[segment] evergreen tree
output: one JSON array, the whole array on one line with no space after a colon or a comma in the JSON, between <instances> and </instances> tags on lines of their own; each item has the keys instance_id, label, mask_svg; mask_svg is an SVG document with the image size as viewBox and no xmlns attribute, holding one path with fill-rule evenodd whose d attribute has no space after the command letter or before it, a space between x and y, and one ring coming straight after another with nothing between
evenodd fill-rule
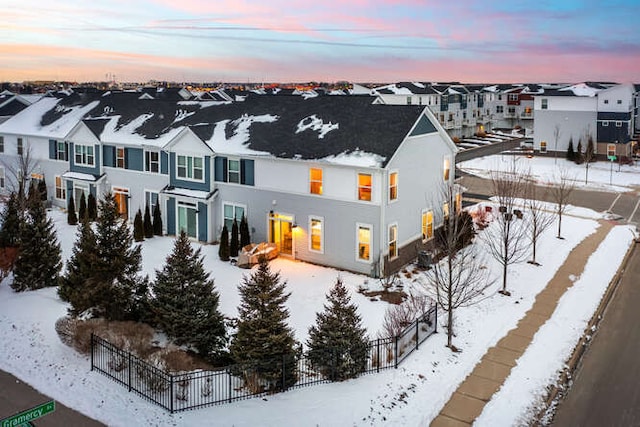
<instances>
[{"instance_id":1,"label":"evergreen tree","mask_svg":"<svg viewBox=\"0 0 640 427\"><path fill-rule=\"evenodd\" d=\"M71 315L77 316L89 309L95 305L95 300L92 276L98 263L98 252L96 236L89 221L82 221L78 226L78 237L75 242L72 250L72 254L67 262L65 275L60 278L60 285L58 289L58 294L62 300L70 303L71 307L69 310Z\"/></svg>"},{"instance_id":2,"label":"evergreen tree","mask_svg":"<svg viewBox=\"0 0 640 427\"><path fill-rule=\"evenodd\" d=\"M152 238L154 234L153 225L151 218L149 206L150 205L146 204L145 209L143 221L144 235L145 238Z\"/></svg>"},{"instance_id":3,"label":"evergreen tree","mask_svg":"<svg viewBox=\"0 0 640 427\"><path fill-rule=\"evenodd\" d=\"M239 248L239 235L238 224L235 218L234 218L232 226L231 236L230 243L230 256L232 257L236 257L238 256Z\"/></svg>"},{"instance_id":4,"label":"evergreen tree","mask_svg":"<svg viewBox=\"0 0 640 427\"><path fill-rule=\"evenodd\" d=\"M159 202L154 205L153 214L153 231L154 235L161 236L163 235L163 227L161 214Z\"/></svg>"},{"instance_id":5,"label":"evergreen tree","mask_svg":"<svg viewBox=\"0 0 640 427\"><path fill-rule=\"evenodd\" d=\"M576 164L582 164L583 162L583 156L581 140L578 141L578 142L574 160Z\"/></svg>"},{"instance_id":6,"label":"evergreen tree","mask_svg":"<svg viewBox=\"0 0 640 427\"><path fill-rule=\"evenodd\" d=\"M243 374L249 378L260 378L269 390L288 388L296 382L296 343L292 329L287 324L289 313L285 306L290 294L285 292L287 282L281 282L280 273L271 273L267 260L262 258L258 267L249 277L245 276L238 289L241 296L241 302L238 308L239 316L236 333L230 345L231 356L238 363L243 364Z\"/></svg>"},{"instance_id":7,"label":"evergreen tree","mask_svg":"<svg viewBox=\"0 0 640 427\"><path fill-rule=\"evenodd\" d=\"M230 252L228 236L228 230L225 223L223 227L221 234L218 253L220 260L225 261L229 261L230 257Z\"/></svg>"},{"instance_id":8,"label":"evergreen tree","mask_svg":"<svg viewBox=\"0 0 640 427\"><path fill-rule=\"evenodd\" d=\"M91 193L90 192L87 201L87 213L89 221L95 221L97 218L97 202L95 196Z\"/></svg>"},{"instance_id":9,"label":"evergreen tree","mask_svg":"<svg viewBox=\"0 0 640 427\"><path fill-rule=\"evenodd\" d=\"M327 302L324 306L324 311L316 314L316 325L309 327L308 352L308 357L313 367L326 377L335 380L343 380L356 377L366 369L370 345L370 341L362 324L362 320L357 311L357 306L351 302L349 293L339 277L327 296Z\"/></svg>"},{"instance_id":10,"label":"evergreen tree","mask_svg":"<svg viewBox=\"0 0 640 427\"><path fill-rule=\"evenodd\" d=\"M249 228L247 220L244 214L243 215L240 224L240 248L242 248L251 243L250 238Z\"/></svg>"},{"instance_id":11,"label":"evergreen tree","mask_svg":"<svg viewBox=\"0 0 640 427\"><path fill-rule=\"evenodd\" d=\"M75 205L73 196L72 193L69 197L67 209L67 221L69 225L75 225L79 222L78 221L75 210Z\"/></svg>"},{"instance_id":12,"label":"evergreen tree","mask_svg":"<svg viewBox=\"0 0 640 427\"><path fill-rule=\"evenodd\" d=\"M41 181L40 179L38 182L37 188L41 201L46 202L48 197L46 183L44 175Z\"/></svg>"},{"instance_id":13,"label":"evergreen tree","mask_svg":"<svg viewBox=\"0 0 640 427\"><path fill-rule=\"evenodd\" d=\"M140 209L138 209L134 219L134 231L133 229L134 240L137 242L144 241L144 226L142 217L142 213Z\"/></svg>"},{"instance_id":14,"label":"evergreen tree","mask_svg":"<svg viewBox=\"0 0 640 427\"><path fill-rule=\"evenodd\" d=\"M573 140L574 139L570 138L568 147L566 155L566 159L570 161L575 161L575 152L573 144Z\"/></svg>"},{"instance_id":15,"label":"evergreen tree","mask_svg":"<svg viewBox=\"0 0 640 427\"><path fill-rule=\"evenodd\" d=\"M185 232L181 231L175 242L172 253L167 257L163 269L156 271L156 280L153 287L155 297L151 302L151 309L154 314L157 324L177 345L188 345L193 347L204 357L210 360L215 360L217 355L221 354L227 342L227 337L223 317L219 310L219 295L214 286L214 282L205 271L200 248L194 251Z\"/></svg>"},{"instance_id":16,"label":"evergreen tree","mask_svg":"<svg viewBox=\"0 0 640 427\"><path fill-rule=\"evenodd\" d=\"M79 201L78 216L81 221L88 217L87 214L87 208L86 199L84 193L82 193Z\"/></svg>"},{"instance_id":17,"label":"evergreen tree","mask_svg":"<svg viewBox=\"0 0 640 427\"><path fill-rule=\"evenodd\" d=\"M21 291L46 287L57 286L62 263L61 256L61 249L57 239L53 222L47 215L40 196L36 191L29 201L27 211L21 229L21 243L14 269L14 280L11 285L14 290Z\"/></svg>"},{"instance_id":18,"label":"evergreen tree","mask_svg":"<svg viewBox=\"0 0 640 427\"><path fill-rule=\"evenodd\" d=\"M2 224L0 230L0 247L18 247L20 243L21 219L18 197L16 193L12 192L9 197L1 217Z\"/></svg>"}]
</instances>

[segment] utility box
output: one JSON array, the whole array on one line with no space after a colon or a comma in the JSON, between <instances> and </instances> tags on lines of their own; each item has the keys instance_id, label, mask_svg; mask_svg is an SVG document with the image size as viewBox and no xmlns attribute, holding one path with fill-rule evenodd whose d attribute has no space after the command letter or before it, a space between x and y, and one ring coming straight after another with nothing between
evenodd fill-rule
<instances>
[{"instance_id":1,"label":"utility box","mask_svg":"<svg viewBox=\"0 0 640 427\"><path fill-rule=\"evenodd\" d=\"M432 255L429 251L423 250L422 250L418 252L418 257L417 261L418 267L426 269L430 267L432 263L433 260Z\"/></svg>"}]
</instances>

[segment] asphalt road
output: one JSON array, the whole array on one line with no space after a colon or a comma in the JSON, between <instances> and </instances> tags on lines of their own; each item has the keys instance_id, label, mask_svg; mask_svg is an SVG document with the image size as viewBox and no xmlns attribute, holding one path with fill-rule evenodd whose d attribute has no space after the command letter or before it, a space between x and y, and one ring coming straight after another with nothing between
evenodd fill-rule
<instances>
[{"instance_id":1,"label":"asphalt road","mask_svg":"<svg viewBox=\"0 0 640 427\"><path fill-rule=\"evenodd\" d=\"M639 190L622 193L588 190L575 189L571 196L570 204L577 206L590 208L598 212L610 211L621 216L623 220L640 224L640 192ZM468 193L483 195L487 197L491 194L491 189L489 180L466 174L462 174L459 183L468 189ZM537 193L541 199L548 201L552 201L550 195L546 193L547 187L539 186Z\"/></svg>"},{"instance_id":2,"label":"asphalt road","mask_svg":"<svg viewBox=\"0 0 640 427\"><path fill-rule=\"evenodd\" d=\"M635 249L614 296L606 310L602 321L580 363L569 392L558 408L552 425L558 427L583 427L598 426L617 427L640 426L640 332L640 324L638 317L640 302L640 248Z\"/></svg>"},{"instance_id":3,"label":"asphalt road","mask_svg":"<svg viewBox=\"0 0 640 427\"><path fill-rule=\"evenodd\" d=\"M3 371L0 371L0 421L11 416L44 403L51 401L52 399L42 394L27 384L23 382L14 376ZM33 425L45 427L74 426L85 426L89 427L98 426L103 426L103 424L96 421L81 414L76 411L56 402L54 411L39 418L33 421Z\"/></svg>"}]
</instances>

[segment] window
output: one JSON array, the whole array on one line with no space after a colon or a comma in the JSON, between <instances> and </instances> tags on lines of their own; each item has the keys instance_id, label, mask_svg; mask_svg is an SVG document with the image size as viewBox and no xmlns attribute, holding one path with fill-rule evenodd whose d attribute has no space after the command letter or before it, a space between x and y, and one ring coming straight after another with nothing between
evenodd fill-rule
<instances>
[{"instance_id":1,"label":"window","mask_svg":"<svg viewBox=\"0 0 640 427\"><path fill-rule=\"evenodd\" d=\"M389 176L389 200L392 201L397 199L398 197L398 173L396 172L392 172Z\"/></svg>"},{"instance_id":2,"label":"window","mask_svg":"<svg viewBox=\"0 0 640 427\"><path fill-rule=\"evenodd\" d=\"M246 216L246 206L233 203L228 203L224 202L223 205L223 209L224 225L226 225L229 232L231 232L234 218L235 218L239 226L239 224L243 216L247 217Z\"/></svg>"},{"instance_id":3,"label":"window","mask_svg":"<svg viewBox=\"0 0 640 427\"><path fill-rule=\"evenodd\" d=\"M545 110L548 109L548 99L544 98L542 98L541 101L541 109Z\"/></svg>"},{"instance_id":4,"label":"window","mask_svg":"<svg viewBox=\"0 0 640 427\"><path fill-rule=\"evenodd\" d=\"M57 141L56 144L56 159L59 160L67 160L67 150L66 143L62 141Z\"/></svg>"},{"instance_id":5,"label":"window","mask_svg":"<svg viewBox=\"0 0 640 427\"><path fill-rule=\"evenodd\" d=\"M178 226L178 233L184 231L189 237L193 238L197 238L197 213L196 204L183 202L178 202L177 206Z\"/></svg>"},{"instance_id":6,"label":"window","mask_svg":"<svg viewBox=\"0 0 640 427\"><path fill-rule=\"evenodd\" d=\"M409 95L406 99L406 101L407 105L411 105L412 103L412 97L410 96Z\"/></svg>"},{"instance_id":7,"label":"window","mask_svg":"<svg viewBox=\"0 0 640 427\"><path fill-rule=\"evenodd\" d=\"M497 107L496 105L496 113L503 113L504 111L504 107L502 105L498 105Z\"/></svg>"},{"instance_id":8,"label":"window","mask_svg":"<svg viewBox=\"0 0 640 427\"><path fill-rule=\"evenodd\" d=\"M608 104L609 102L609 100L608 99L604 99L604 104Z\"/></svg>"},{"instance_id":9,"label":"window","mask_svg":"<svg viewBox=\"0 0 640 427\"><path fill-rule=\"evenodd\" d=\"M622 100L620 99L618 99L617 102L618 105L621 105L622 104Z\"/></svg>"},{"instance_id":10,"label":"window","mask_svg":"<svg viewBox=\"0 0 640 427\"><path fill-rule=\"evenodd\" d=\"M425 241L433 237L433 213L430 209L429 211L423 211L422 216L422 222L421 226L422 232L422 240Z\"/></svg>"},{"instance_id":11,"label":"window","mask_svg":"<svg viewBox=\"0 0 640 427\"><path fill-rule=\"evenodd\" d=\"M150 209L150 213L153 213L154 208L158 202L158 193L156 192L145 190L145 206L147 206L148 205Z\"/></svg>"},{"instance_id":12,"label":"window","mask_svg":"<svg viewBox=\"0 0 640 427\"><path fill-rule=\"evenodd\" d=\"M398 256L397 237L397 224L389 225L388 246L388 254L390 259L396 258Z\"/></svg>"},{"instance_id":13,"label":"window","mask_svg":"<svg viewBox=\"0 0 640 427\"><path fill-rule=\"evenodd\" d=\"M202 181L204 176L203 171L203 157L197 157L178 155L177 158L177 174L178 178L197 180Z\"/></svg>"},{"instance_id":14,"label":"window","mask_svg":"<svg viewBox=\"0 0 640 427\"><path fill-rule=\"evenodd\" d=\"M74 147L75 159L75 163L79 165L94 166L94 146L80 145L76 144Z\"/></svg>"},{"instance_id":15,"label":"window","mask_svg":"<svg viewBox=\"0 0 640 427\"><path fill-rule=\"evenodd\" d=\"M317 252L323 252L323 218L319 217L310 217L309 228L310 239L309 242L309 250Z\"/></svg>"},{"instance_id":16,"label":"window","mask_svg":"<svg viewBox=\"0 0 640 427\"><path fill-rule=\"evenodd\" d=\"M608 127L609 123L609 121L603 121L602 124L603 127Z\"/></svg>"},{"instance_id":17,"label":"window","mask_svg":"<svg viewBox=\"0 0 640 427\"><path fill-rule=\"evenodd\" d=\"M113 187L112 190L118 209L118 214L125 218L129 217L128 216L129 198L129 191L127 188Z\"/></svg>"},{"instance_id":18,"label":"window","mask_svg":"<svg viewBox=\"0 0 640 427\"><path fill-rule=\"evenodd\" d=\"M0 166L0 188L3 189L5 188L5 168L2 166Z\"/></svg>"},{"instance_id":19,"label":"window","mask_svg":"<svg viewBox=\"0 0 640 427\"><path fill-rule=\"evenodd\" d=\"M371 237L371 226L366 224L357 224L357 260L364 261L370 261L371 257L370 251Z\"/></svg>"},{"instance_id":20,"label":"window","mask_svg":"<svg viewBox=\"0 0 640 427\"><path fill-rule=\"evenodd\" d=\"M372 181L372 176L369 174L358 174L358 200L367 201L371 201Z\"/></svg>"},{"instance_id":21,"label":"window","mask_svg":"<svg viewBox=\"0 0 640 427\"><path fill-rule=\"evenodd\" d=\"M23 138L17 138L17 155L22 155L23 153Z\"/></svg>"},{"instance_id":22,"label":"window","mask_svg":"<svg viewBox=\"0 0 640 427\"><path fill-rule=\"evenodd\" d=\"M511 101L518 101L518 94L509 94L508 96L508 100Z\"/></svg>"},{"instance_id":23,"label":"window","mask_svg":"<svg viewBox=\"0 0 640 427\"><path fill-rule=\"evenodd\" d=\"M240 162L239 160L235 160L229 159L228 162L228 181L226 182L235 183L240 183Z\"/></svg>"},{"instance_id":24,"label":"window","mask_svg":"<svg viewBox=\"0 0 640 427\"><path fill-rule=\"evenodd\" d=\"M4 153L4 136L0 136L0 153Z\"/></svg>"},{"instance_id":25,"label":"window","mask_svg":"<svg viewBox=\"0 0 640 427\"><path fill-rule=\"evenodd\" d=\"M607 144L607 155L608 157L615 156L616 154L616 145L614 144Z\"/></svg>"},{"instance_id":26,"label":"window","mask_svg":"<svg viewBox=\"0 0 640 427\"><path fill-rule=\"evenodd\" d=\"M61 176L55 176L55 198L59 200L66 200L66 187L65 183L62 179Z\"/></svg>"},{"instance_id":27,"label":"window","mask_svg":"<svg viewBox=\"0 0 640 427\"><path fill-rule=\"evenodd\" d=\"M447 202L443 204L443 215L445 219L449 217L450 210L449 207L449 203Z\"/></svg>"},{"instance_id":28,"label":"window","mask_svg":"<svg viewBox=\"0 0 640 427\"><path fill-rule=\"evenodd\" d=\"M125 168L125 149L122 147L117 147L116 150L116 167L119 168Z\"/></svg>"},{"instance_id":29,"label":"window","mask_svg":"<svg viewBox=\"0 0 640 427\"><path fill-rule=\"evenodd\" d=\"M319 168L310 168L309 174L310 186L310 193L319 195L323 194L323 170Z\"/></svg>"},{"instance_id":30,"label":"window","mask_svg":"<svg viewBox=\"0 0 640 427\"><path fill-rule=\"evenodd\" d=\"M622 121L616 121L615 123L616 127L622 127Z\"/></svg>"},{"instance_id":31,"label":"window","mask_svg":"<svg viewBox=\"0 0 640 427\"><path fill-rule=\"evenodd\" d=\"M159 152L155 151L145 151L145 171L153 173L159 173Z\"/></svg>"},{"instance_id":32,"label":"window","mask_svg":"<svg viewBox=\"0 0 640 427\"><path fill-rule=\"evenodd\" d=\"M515 113L515 107L511 106L512 107L508 107L508 112L509 114L514 115Z\"/></svg>"},{"instance_id":33,"label":"window","mask_svg":"<svg viewBox=\"0 0 640 427\"><path fill-rule=\"evenodd\" d=\"M85 200L88 198L89 190L89 185L84 183L74 183L74 191L73 195L76 209L78 209L80 204L80 201L82 197L84 194Z\"/></svg>"},{"instance_id":34,"label":"window","mask_svg":"<svg viewBox=\"0 0 640 427\"><path fill-rule=\"evenodd\" d=\"M502 100L502 94L498 94L497 98L498 100Z\"/></svg>"},{"instance_id":35,"label":"window","mask_svg":"<svg viewBox=\"0 0 640 427\"><path fill-rule=\"evenodd\" d=\"M540 152L542 153L546 153L547 151L547 142L545 141L541 141L540 144Z\"/></svg>"},{"instance_id":36,"label":"window","mask_svg":"<svg viewBox=\"0 0 640 427\"><path fill-rule=\"evenodd\" d=\"M456 212L461 212L462 210L462 193L456 193L455 198L455 206Z\"/></svg>"},{"instance_id":37,"label":"window","mask_svg":"<svg viewBox=\"0 0 640 427\"><path fill-rule=\"evenodd\" d=\"M443 161L443 178L445 182L448 181L449 181L450 175L450 158L447 156L446 156Z\"/></svg>"}]
</instances>

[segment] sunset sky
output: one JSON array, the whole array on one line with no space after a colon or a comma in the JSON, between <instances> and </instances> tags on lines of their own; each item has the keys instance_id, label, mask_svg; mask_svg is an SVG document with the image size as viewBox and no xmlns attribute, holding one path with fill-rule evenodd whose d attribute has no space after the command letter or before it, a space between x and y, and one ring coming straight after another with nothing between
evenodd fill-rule
<instances>
[{"instance_id":1,"label":"sunset sky","mask_svg":"<svg viewBox=\"0 0 640 427\"><path fill-rule=\"evenodd\" d=\"M94 0L90 2L82 0L0 0L0 81L18 81L39 79L89 81L106 80L108 73L120 81L170 80L175 81L294 82L346 80L360 82L425 81L497 82L576 82L588 80L640 82L640 1L636 0L528 0L482 1L460 0L301 0L293 2L282 0Z\"/></svg>"}]
</instances>

